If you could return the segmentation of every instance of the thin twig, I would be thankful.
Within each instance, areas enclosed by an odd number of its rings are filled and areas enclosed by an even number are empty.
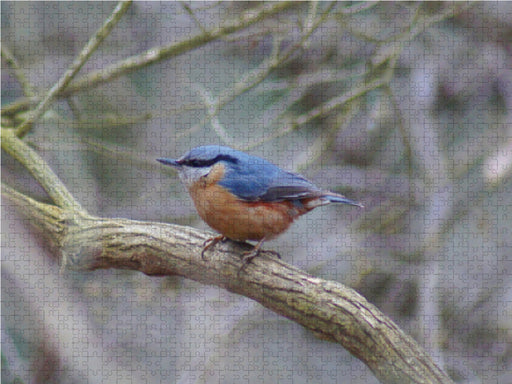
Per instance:
[[[7,62],[7,64],[11,66],[14,72],[15,77],[19,82],[25,96],[30,97],[34,96],[34,92],[32,86],[28,81],[22,69],[17,60],[10,50],[3,44],[2,45],[1,50],[1,54]]]
[[[368,35],[364,32],[358,31],[354,29],[350,30],[353,35],[366,41],[379,44],[392,43],[397,43],[411,41],[419,34],[430,28],[434,24],[438,23],[448,18],[453,17],[460,12],[464,11],[471,6],[471,2],[466,3],[458,4],[444,10],[440,13],[432,16],[424,16],[421,12],[423,4],[417,3],[419,4],[408,27],[402,32],[383,38],[379,38],[374,36]]]
[[[198,92],[202,99],[206,107],[207,113],[207,120],[209,120],[215,132],[225,144],[233,145],[233,139],[229,135],[223,125],[222,125],[218,116],[217,102],[215,98],[209,93],[207,89],[199,84],[194,84],[193,87]]]
[[[294,2],[279,2],[275,3],[266,3],[257,9],[253,9],[243,14],[237,21],[232,22],[208,32],[199,34],[179,42],[164,46],[154,47],[138,55],[132,56],[122,60],[110,66],[97,71],[92,72],[76,80],[65,89],[56,94],[56,97],[66,97],[86,89],[91,89],[100,85],[137,70],[169,58],[178,56],[184,53],[200,47],[210,42],[246,28],[268,17],[294,5]],[[1,115],[8,115],[13,114],[20,110],[27,109],[29,104],[39,101],[25,98],[3,108],[2,107]]]
[[[402,112],[394,94],[390,86],[387,85],[382,88],[392,104],[395,115],[397,118],[397,126],[403,141],[404,149],[404,153],[405,159],[407,163],[408,174],[409,180],[413,180],[413,151],[412,146],[410,140],[411,135],[405,126],[403,117]],[[412,198],[413,193],[410,189],[411,202]],[[408,186],[411,187],[411,184]]]
[[[41,99],[35,95],[31,97],[23,97],[19,98],[5,106],[2,106],[1,113],[2,116],[11,116],[16,114],[27,110],[37,105],[37,104]]]
[[[268,74],[282,62],[279,52],[279,46],[282,39],[276,38],[274,42],[272,51],[269,57],[262,62],[258,67],[248,72],[230,88],[222,92],[216,99],[215,106],[217,114],[225,105],[239,96],[254,88],[267,78]]]
[[[183,7],[187,14],[191,17],[202,33],[208,33],[200,21],[197,17],[194,10],[192,10],[192,9],[189,5],[182,1],[180,1],[181,6]]]
[[[42,101],[38,105],[36,108],[22,124],[16,129],[16,135],[21,138],[30,130],[34,122],[37,121],[50,105],[53,101],[57,94],[61,93],[68,85],[89,58],[101,43],[110,33],[114,27],[131,4],[131,1],[119,2],[111,15],[103,25],[87,43],[68,69],[49,91]]]
[[[99,85],[136,70],[172,57],[175,57],[204,45],[210,42],[248,27],[267,17],[290,7],[294,3],[286,2],[280,2],[276,3],[266,3],[256,11],[246,12],[235,22],[230,23],[210,31],[203,32],[179,42],[164,46],[151,48],[141,54],[127,58],[116,63],[99,71],[93,72],[77,80],[66,89],[60,96],[63,96],[75,93],[86,88],[90,89]]]
[[[366,1],[368,2],[354,3],[349,3],[348,2],[349,6],[339,8],[337,12],[336,11],[336,15],[352,15],[369,10],[378,4],[378,2],[372,1]]]
[[[316,15],[318,8],[318,4],[319,4],[318,0],[311,0],[309,3],[309,9],[306,17],[305,26],[305,31],[309,31],[313,30],[314,23],[316,16]]]
[[[365,86],[351,90],[316,107],[292,120],[292,125],[296,127],[305,124],[318,117],[323,116],[332,111],[342,106],[348,102],[382,86],[388,84],[387,79],[379,79]]]
[[[79,106],[77,104],[73,98],[74,97],[69,97],[65,99],[72,113],[74,119],[78,121],[82,120],[81,119],[81,114]]]
[[[232,87],[223,92],[213,101],[209,104],[208,116],[205,120],[212,120],[216,117],[218,112],[228,103],[244,93],[249,91],[264,81],[272,71],[287,60],[298,50],[304,47],[309,38],[314,32],[325,20],[329,15],[331,10],[336,6],[336,2],[331,2],[327,8],[323,11],[322,15],[308,22],[306,27],[300,39],[283,52],[279,51],[281,39],[274,40],[273,49],[269,57],[262,62],[258,67],[245,75]],[[311,13],[316,13],[316,1],[312,6]],[[229,138],[227,134],[220,137],[225,141],[226,137]],[[215,130],[219,135],[218,126],[214,126]],[[215,108],[211,107],[213,102]],[[196,127],[191,128],[191,130],[195,129]]]

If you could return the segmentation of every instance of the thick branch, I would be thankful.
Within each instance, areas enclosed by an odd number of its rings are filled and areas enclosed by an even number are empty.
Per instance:
[[[356,292],[336,282],[323,280],[307,274],[277,259],[263,255],[252,262],[242,273],[238,274],[241,263],[240,255],[248,246],[230,242],[216,246],[212,252],[208,252],[206,261],[201,258],[202,244],[209,234],[187,227],[167,224],[119,219],[106,219],[84,216],[79,220],[66,220],[67,211],[56,207],[36,202],[4,186],[3,194],[15,203],[23,205],[22,212],[32,217],[32,223],[46,231],[56,230],[49,238],[61,252],[63,268],[86,271],[101,268],[117,268],[137,270],[149,275],[179,275],[206,284],[222,287],[232,292],[252,298],[271,310],[301,324],[323,339],[339,343],[368,366],[382,383],[452,383],[448,376],[439,369],[414,340],[405,334],[388,318]],[[32,209],[38,214],[32,216]]]

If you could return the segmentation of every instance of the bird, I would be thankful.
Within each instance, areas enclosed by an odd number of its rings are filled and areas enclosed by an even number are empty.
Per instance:
[[[340,194],[321,189],[301,175],[287,171],[264,159],[226,146],[216,145],[206,145],[193,148],[178,159],[160,158],[156,160],[177,170],[180,179],[187,189],[199,215],[208,225],[221,234],[205,241],[201,255],[203,259],[206,251],[221,241],[232,240],[238,242],[257,241],[252,250],[243,254],[243,268],[259,255],[264,242],[275,238],[285,232],[298,217],[318,207],[332,203],[337,203],[363,207],[361,203],[347,198]],[[273,254],[280,258],[279,253],[272,251],[265,251]]]

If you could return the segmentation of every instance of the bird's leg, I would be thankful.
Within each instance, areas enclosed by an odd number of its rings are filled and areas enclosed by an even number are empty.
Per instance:
[[[228,238],[223,235],[220,235],[216,236],[206,240],[203,244],[203,248],[204,247],[201,253],[201,256],[204,261],[205,259],[204,253],[210,248],[214,246],[219,242],[225,242]]]
[[[275,256],[280,259],[281,259],[281,257],[279,253],[275,251],[264,251],[260,249],[262,245],[265,240],[265,238],[263,238],[257,243],[251,251],[245,252],[242,255],[242,261],[243,263],[238,273],[238,274],[256,257],[262,252],[271,254]]]

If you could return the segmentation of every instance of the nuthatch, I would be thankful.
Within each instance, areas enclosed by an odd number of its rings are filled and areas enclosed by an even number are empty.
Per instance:
[[[237,241],[253,240],[258,242],[252,251],[246,252],[243,260],[244,266],[257,256],[264,241],[272,239],[286,231],[295,219],[317,207],[332,203],[348,204],[363,207],[361,204],[336,193],[322,190],[300,175],[286,171],[265,160],[225,146],[209,145],[194,148],[178,159],[158,158],[159,162],[177,169],[181,180],[187,188],[199,215],[209,226],[222,234],[206,241],[201,256],[209,248],[228,238]]]

